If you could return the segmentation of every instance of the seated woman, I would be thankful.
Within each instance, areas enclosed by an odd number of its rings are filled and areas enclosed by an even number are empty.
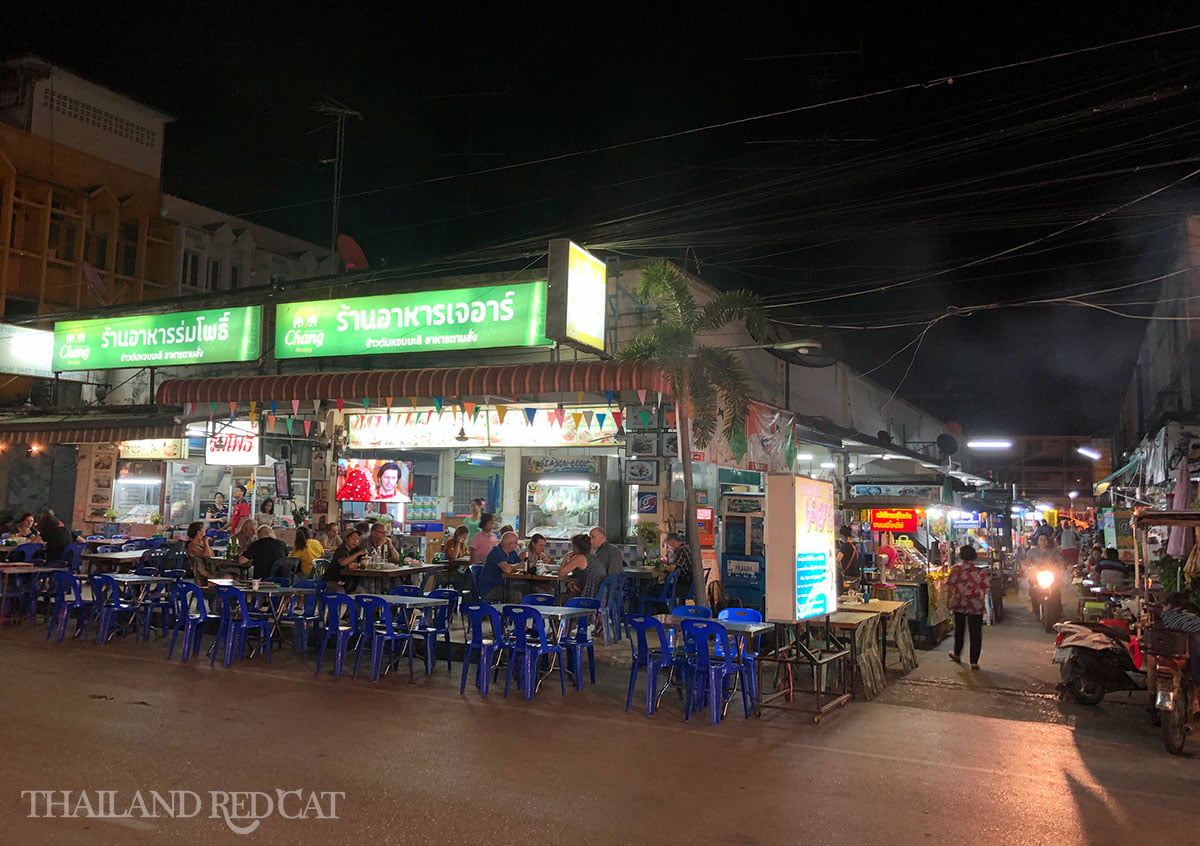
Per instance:
[[[329,566],[327,570],[325,579],[328,585],[338,584],[348,593],[352,593],[357,589],[359,580],[352,576],[348,575],[354,568],[358,567],[367,550],[359,544],[360,535],[357,529],[350,529],[346,534],[341,545],[334,552]]]
[[[470,555],[469,537],[470,531],[467,526],[463,525],[457,528],[451,538],[447,540],[443,546],[442,550],[445,560],[450,561],[468,559]]]
[[[522,555],[522,559],[530,571],[534,570],[537,566],[542,564],[553,565],[559,563],[546,551],[547,539],[538,532],[530,537],[525,551]]]
[[[189,524],[187,531],[187,540],[185,546],[189,565],[198,584],[205,586],[211,578],[225,578],[229,576],[220,566],[220,560],[215,557],[201,520]]]
[[[571,538],[572,549],[562,560],[559,570],[559,576],[573,574],[567,589],[576,594],[590,598],[598,597],[600,585],[607,574],[603,566],[595,556],[591,554],[591,541],[587,534],[577,534]]]
[[[291,557],[298,559],[300,563],[300,573],[307,578],[311,574],[314,560],[325,555],[324,547],[321,541],[312,538],[307,527],[301,526],[296,529]]]

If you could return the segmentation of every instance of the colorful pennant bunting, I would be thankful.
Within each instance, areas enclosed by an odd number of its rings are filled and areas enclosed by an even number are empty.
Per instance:
[[[529,425],[532,425],[535,419],[537,412],[537,408],[525,408],[523,411]]]
[[[293,411],[293,416],[299,413],[300,399],[292,399],[291,403]]]
[[[313,421],[305,419],[303,422],[304,432],[306,437],[310,435],[312,423]]]
[[[508,411],[508,407],[504,405],[495,405],[498,420],[500,424],[503,424]]]

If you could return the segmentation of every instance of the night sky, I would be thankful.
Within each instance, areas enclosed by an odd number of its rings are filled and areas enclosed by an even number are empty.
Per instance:
[[[1200,176],[1108,215],[1103,213],[1200,169],[1200,29],[998,71],[987,69],[1200,24],[1200,7],[1181,1],[1156,3],[953,4],[681,4],[537,4],[540,9],[514,12],[508,4],[396,4],[381,12],[312,5],[202,4],[184,14],[145,16],[126,5],[33,4],[6,10],[0,52],[37,54],[175,116],[165,147],[164,190],[324,244],[328,239],[333,128],[311,106],[330,96],[365,115],[348,123],[341,230],[357,237],[373,264],[439,273],[527,265],[540,257],[549,238],[562,236],[630,258],[669,256],[718,287],[751,287],[769,298],[781,337],[816,336],[836,355],[940,416],[988,434],[1108,432],[1115,424],[1145,323],[1072,305],[1023,305],[942,319],[915,341],[947,309],[1070,295],[1144,315],[1159,288],[1149,283],[1106,294],[1091,292],[1152,278],[1170,269],[1183,213],[1199,209]]]

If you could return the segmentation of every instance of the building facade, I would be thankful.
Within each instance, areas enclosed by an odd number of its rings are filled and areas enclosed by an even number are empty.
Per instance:
[[[974,459],[975,471],[989,478],[999,486],[1026,500],[1048,503],[1062,510],[1086,508],[1093,505],[1093,484],[1111,473],[1112,458],[1110,441],[1089,436],[1039,435],[1012,438],[1012,448],[1002,450],[979,452]]]

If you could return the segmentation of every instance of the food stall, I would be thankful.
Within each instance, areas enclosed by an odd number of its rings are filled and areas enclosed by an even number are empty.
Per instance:
[[[864,581],[873,598],[913,602],[910,623],[915,641],[929,649],[937,646],[949,630],[948,592],[945,588],[949,566],[929,559],[927,552],[936,538],[930,520],[930,512],[938,513],[938,506],[921,497],[901,496],[857,496],[842,500],[842,510],[851,512],[850,524],[858,527],[860,545],[869,547],[863,564]]]

